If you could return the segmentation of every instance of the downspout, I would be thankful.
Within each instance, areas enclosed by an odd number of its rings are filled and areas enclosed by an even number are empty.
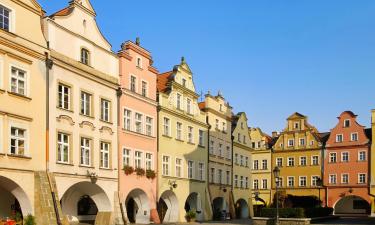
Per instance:
[[[50,127],[49,120],[49,106],[50,108],[49,102],[50,96],[49,90],[49,86],[50,70],[51,70],[53,66],[53,62],[50,58],[48,53],[46,51],[45,55],[46,59],[45,58],[46,72],[46,138],[46,167],[46,171],[47,177],[51,192],[54,208],[56,219],[58,225],[62,225],[60,218],[58,207],[56,199],[56,194],[53,187],[49,173],[49,131]],[[49,42],[47,42],[47,47],[49,50]]]
[[[118,164],[118,197],[121,214],[124,224],[127,224],[126,217],[125,219],[125,214],[122,201],[121,202],[120,193],[120,187],[121,187],[120,183],[121,169],[119,168],[121,156],[120,158],[120,151],[121,153],[120,147],[119,140],[117,140],[117,152],[118,160],[117,158]],[[117,99],[117,129],[118,133],[117,138],[119,138],[121,130],[120,123],[120,116],[121,110],[120,101],[122,94],[122,90],[120,85],[116,91]]]
[[[155,169],[157,176],[159,172],[159,153],[160,149],[159,136],[160,133],[159,128],[160,128],[159,121],[160,121],[159,116],[160,112],[159,114],[161,108],[159,104],[159,95],[157,92],[157,108],[156,106],[157,114],[157,121],[156,126],[157,134],[156,138],[157,144],[156,161],[156,165]],[[159,192],[159,182],[160,182],[158,178],[154,180],[156,180],[156,209],[158,209],[159,203],[159,199],[158,197],[160,193]],[[163,222],[160,216],[159,219],[160,223],[162,223]],[[159,217],[159,214],[158,215]]]
[[[233,159],[234,155],[234,138],[232,130],[231,133],[231,145],[232,153],[231,160],[232,158],[231,163],[231,183],[230,181],[231,187],[231,196],[233,207],[234,211],[235,210],[235,206],[234,191],[234,183],[233,185],[234,177],[234,162],[233,164],[234,157]],[[236,219],[236,215],[235,211],[234,212],[234,214],[232,216],[233,219]]]

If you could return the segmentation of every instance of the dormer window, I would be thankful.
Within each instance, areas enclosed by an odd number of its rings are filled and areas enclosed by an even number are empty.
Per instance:
[[[0,7],[0,28],[4,30],[9,31],[10,29],[10,13],[11,11],[3,6],[1,4]]]
[[[142,68],[142,59],[139,57],[137,57],[136,64],[138,68]]]
[[[89,65],[89,58],[90,54],[88,50],[84,48],[82,48],[81,51],[81,63],[86,64],[84,65]]]
[[[348,119],[347,118],[344,122],[344,126],[345,128],[350,127],[350,120]]]
[[[182,86],[186,87],[186,79],[182,78]]]
[[[220,109],[221,113],[223,110],[223,106],[224,105],[220,104]]]
[[[294,125],[294,129],[299,129],[299,122],[295,122]]]
[[[340,143],[343,142],[343,135],[341,134],[337,134],[336,137],[336,142]]]

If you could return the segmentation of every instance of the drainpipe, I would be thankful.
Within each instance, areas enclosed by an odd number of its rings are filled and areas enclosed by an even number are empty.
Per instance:
[[[231,187],[231,191],[230,195],[231,193],[232,202],[234,210],[235,210],[235,206],[234,191],[234,183],[233,185],[234,177],[234,162],[233,164],[234,157],[233,159],[234,155],[234,137],[232,131],[230,131],[231,133],[231,145],[232,153],[231,160],[232,158],[231,163],[231,171],[232,169],[231,176],[231,183],[230,181]],[[231,216],[235,219],[236,219],[236,212],[233,212],[235,213]]]
[[[62,225],[62,222],[61,222],[56,199],[56,194],[53,188],[53,187],[49,173],[49,131],[50,127],[49,120],[49,106],[50,108],[49,101],[50,97],[49,88],[49,84],[50,70],[51,70],[53,66],[53,62],[50,58],[48,53],[46,51],[45,55],[46,59],[45,58],[46,72],[46,141],[46,171],[47,177],[51,192],[54,208],[56,219],[58,225]],[[47,47],[49,50],[49,42],[47,42]]]

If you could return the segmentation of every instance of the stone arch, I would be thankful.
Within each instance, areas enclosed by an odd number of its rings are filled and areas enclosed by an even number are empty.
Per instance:
[[[178,199],[174,192],[170,190],[166,190],[168,191],[163,192],[159,200],[158,207],[159,218],[160,218],[162,222],[169,223],[178,222],[179,214],[179,206]]]
[[[195,218],[199,221],[203,221],[204,219],[204,213],[202,207],[202,202],[201,197],[199,193],[193,192],[194,193],[190,193],[185,202],[185,211],[188,212],[191,210],[196,211],[197,215],[197,218]]]
[[[5,203],[4,207],[8,207],[6,206],[10,201],[15,200],[19,203],[21,210],[23,216],[26,216],[30,214],[33,215],[33,210],[32,205],[29,198],[23,189],[15,182],[10,179],[3,176],[0,176],[0,196],[2,196],[2,201],[0,201],[0,206]],[[7,203],[5,200],[6,198],[8,201]]]
[[[150,222],[150,206],[149,199],[147,195],[143,190],[139,189],[133,189],[127,196],[125,203],[127,213],[128,220],[130,223],[143,224],[149,224]]]
[[[359,196],[355,195],[348,195],[337,200],[333,207],[334,209],[334,213],[337,214],[369,214],[370,210],[371,207],[369,202],[363,198]]]
[[[89,182],[80,182],[73,185],[66,190],[61,196],[61,205],[63,214],[68,217],[69,221],[75,222],[84,221],[95,221],[95,215],[85,216],[78,215],[78,202],[84,197],[89,197],[94,202],[98,212],[112,212],[112,206],[108,197],[103,189],[96,184]]]
[[[249,207],[247,201],[243,199],[238,199],[235,206],[236,210],[236,218],[239,219],[245,219],[249,218],[250,214],[249,213]]]
[[[229,206],[226,201],[223,197],[216,197],[212,202],[213,215],[213,219],[216,220],[225,220],[229,211]]]

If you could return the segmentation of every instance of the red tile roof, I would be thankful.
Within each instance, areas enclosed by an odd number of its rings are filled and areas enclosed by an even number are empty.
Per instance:
[[[173,71],[168,71],[170,72],[166,72],[158,75],[157,78],[157,90],[160,92],[165,92],[168,88],[168,83],[170,78],[173,73]]]
[[[202,102],[198,103],[200,109],[203,110],[206,106],[205,102]]]
[[[64,8],[52,14],[51,17],[58,16],[65,16],[69,15],[72,11],[72,8],[68,7]]]

